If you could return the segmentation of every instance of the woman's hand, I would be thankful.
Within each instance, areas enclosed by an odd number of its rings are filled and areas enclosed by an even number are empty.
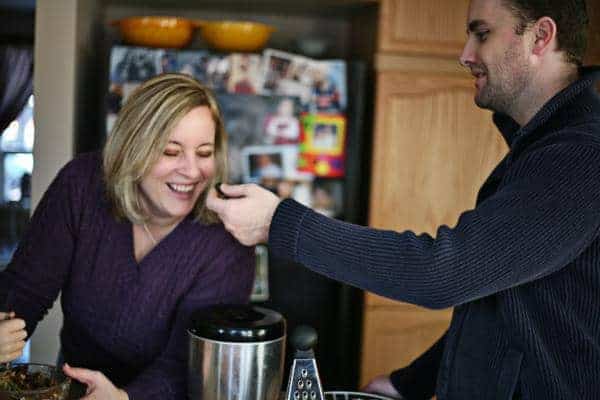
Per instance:
[[[392,384],[389,375],[381,375],[376,377],[367,384],[361,391],[372,393],[384,395],[396,399],[404,399],[400,394],[395,388]]]
[[[24,347],[26,343],[27,333],[25,329],[25,321],[19,318],[15,318],[14,312],[0,312],[0,363],[10,362],[21,356]]]
[[[112,382],[102,373],[98,371],[81,368],[72,367],[65,363],[63,370],[66,375],[86,385],[87,385],[86,395],[80,399],[83,400],[129,400],[128,394],[125,391],[114,386]]]

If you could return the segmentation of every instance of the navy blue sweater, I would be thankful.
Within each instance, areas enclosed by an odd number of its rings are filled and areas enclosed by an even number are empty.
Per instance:
[[[372,229],[328,219],[291,200],[284,200],[276,210],[269,235],[271,250],[274,254],[292,259],[324,275],[387,297],[435,309],[455,306],[452,322],[442,341],[405,373],[402,390],[408,398],[426,398],[435,392],[439,400],[488,399],[600,399],[600,100],[592,84],[600,74],[600,68],[582,68],[580,79],[556,95],[522,128],[505,116],[495,115],[494,120],[510,146],[510,151],[490,175],[480,190],[475,209],[462,213],[455,227],[440,226],[435,236]],[[411,385],[425,390],[410,390]]]

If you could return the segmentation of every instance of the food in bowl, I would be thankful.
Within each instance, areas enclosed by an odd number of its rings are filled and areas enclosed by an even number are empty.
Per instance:
[[[201,35],[205,42],[213,49],[224,52],[252,52],[261,50],[266,44],[275,29],[271,26],[261,23],[246,21],[195,21],[196,26],[201,27]]]
[[[55,367],[50,365],[28,363],[30,364],[14,364],[7,368],[4,366],[0,367],[0,400],[65,400],[68,394],[71,380]]]

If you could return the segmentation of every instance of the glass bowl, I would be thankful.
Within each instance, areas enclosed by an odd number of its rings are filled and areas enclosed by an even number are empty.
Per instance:
[[[66,400],[68,395],[71,382],[70,378],[65,375],[56,367],[51,365],[30,363],[22,364],[14,363],[7,369],[5,364],[0,365],[0,400]]]

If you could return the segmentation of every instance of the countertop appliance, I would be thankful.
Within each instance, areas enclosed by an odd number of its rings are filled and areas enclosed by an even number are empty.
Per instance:
[[[195,311],[192,315],[191,324],[188,330],[189,344],[188,377],[188,399],[193,400],[207,399],[216,400],[278,400],[283,374],[283,364],[285,348],[285,321],[281,314],[271,310],[249,305],[217,305]]]
[[[383,396],[368,393],[348,391],[337,391],[323,392],[323,388],[319,374],[313,349],[317,342],[317,333],[313,328],[305,325],[300,325],[294,331],[290,338],[290,344],[295,350],[294,356],[291,369],[289,373],[287,389],[282,400],[392,400]]]

